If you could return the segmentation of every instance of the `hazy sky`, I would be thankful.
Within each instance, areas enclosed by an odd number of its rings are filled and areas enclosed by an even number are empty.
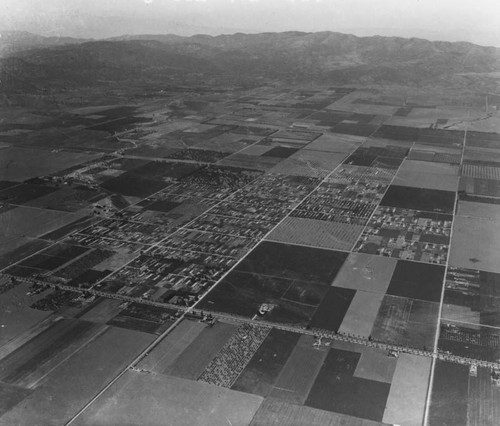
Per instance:
[[[200,33],[215,34],[238,32],[285,31],[289,30],[310,31],[327,30],[352,33],[358,35],[392,35],[456,41],[461,40],[500,47],[500,0],[0,0],[0,30],[26,30],[44,35],[100,38],[126,34],[174,33],[184,35]]]

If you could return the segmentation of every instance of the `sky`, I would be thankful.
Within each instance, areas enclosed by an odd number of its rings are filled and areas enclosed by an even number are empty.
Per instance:
[[[335,31],[364,36],[377,35],[427,38],[432,40],[467,41],[484,45],[500,46],[500,0],[0,0],[0,31],[15,30],[27,31],[47,36],[67,36],[85,38],[104,38],[128,34],[168,34],[190,35],[202,33],[212,35],[240,32],[246,33],[292,31]]]

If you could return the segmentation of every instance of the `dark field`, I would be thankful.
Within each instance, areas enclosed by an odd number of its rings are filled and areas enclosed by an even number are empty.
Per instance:
[[[340,123],[331,128],[331,130],[336,133],[353,135],[360,136],[370,136],[377,129],[377,125],[363,124]]]
[[[0,256],[0,269],[2,269],[13,263],[14,263],[41,250],[49,245],[49,242],[39,239],[32,239],[32,240],[21,246]]]
[[[88,208],[91,203],[94,203],[106,197],[106,194],[98,191],[79,188],[63,188],[56,191],[28,202],[24,205],[40,208],[58,210],[71,212],[75,212],[84,208]]]
[[[432,303],[419,300],[390,296],[386,295],[383,300],[379,309],[371,334],[372,338],[379,341],[423,349],[430,349],[434,342],[437,325],[439,307],[439,303]]]
[[[49,374],[45,381],[31,394],[2,417],[1,421],[7,426],[14,425],[59,425],[64,424],[131,361],[135,356],[151,342],[151,336],[122,329],[110,328],[70,357]]]
[[[469,425],[474,426],[496,426],[500,417],[500,391],[499,387],[493,384],[491,378],[491,370],[484,367],[478,367],[477,372],[477,377],[469,376],[468,403],[467,412]]]
[[[390,384],[353,377],[354,371],[358,362],[360,354],[331,348],[319,373],[305,404],[312,407],[376,421],[382,421],[386,403],[390,388]]]
[[[68,259],[60,257],[51,256],[47,256],[43,254],[36,254],[36,255],[21,262],[19,265],[22,266],[41,269],[51,271],[59,267],[68,262]]]
[[[456,320],[477,323],[484,325],[496,327],[500,326],[500,274],[463,268],[454,268],[452,267],[448,269],[444,299],[444,304],[459,307],[468,308],[462,310],[464,317]],[[445,306],[443,317],[449,319],[456,319],[453,317],[455,309]]]
[[[163,157],[174,159],[178,159],[196,161],[201,162],[214,163],[227,156],[231,154],[228,152],[221,152],[208,150],[196,149],[184,149],[165,155]]]
[[[402,260],[399,260],[392,276],[387,293],[394,296],[398,296],[435,302],[439,302],[441,297],[442,288],[445,268],[443,266],[424,263],[420,263]]]
[[[205,328],[197,337],[179,356],[175,362],[166,369],[163,373],[169,375],[180,377],[187,379],[196,380],[202,373],[208,364],[215,356],[237,329],[235,325],[219,322],[217,322],[214,326]]]
[[[280,374],[270,395],[272,397],[280,399],[290,403],[303,405],[305,401],[320,369],[328,352],[325,350],[318,350],[313,347],[314,339],[312,336],[302,335],[295,346]]]
[[[332,282],[347,257],[347,253],[329,250],[267,242],[262,242],[240,263],[237,269],[244,272],[264,274],[284,278],[316,282],[328,285]]]
[[[448,351],[455,355],[495,362],[500,358],[500,329],[483,326],[478,327],[472,324],[465,324],[457,322],[450,322],[443,320],[441,324],[438,345],[439,349],[443,351]]]
[[[455,426],[468,425],[467,412],[469,370],[468,366],[437,360],[436,363],[429,415],[429,426]]]
[[[93,323],[79,320],[63,320],[56,323],[48,329],[43,332],[0,361],[0,380],[6,383],[16,385],[30,386],[35,383],[48,372],[94,335],[98,334],[100,326]]]
[[[40,237],[43,239],[55,241],[60,239],[65,236],[75,231],[85,228],[90,225],[92,219],[87,216],[76,220],[53,231]]]
[[[293,281],[290,286],[282,296],[281,298],[288,301],[314,306],[318,306],[324,298],[329,291],[329,287],[319,284],[297,281]]]
[[[261,345],[234,384],[232,389],[255,394],[262,396],[268,396],[272,390],[274,385],[296,344],[299,339],[300,335],[295,333],[273,329]]]
[[[8,188],[0,191],[0,202],[5,202],[7,203],[21,205],[35,199],[51,193],[58,190],[56,187],[51,187],[39,185],[31,184],[22,184],[17,186]]]
[[[311,327],[315,328],[331,330],[337,332],[341,325],[345,315],[356,292],[355,290],[337,287],[329,287],[328,292],[315,313],[310,323]]]
[[[414,188],[401,186],[391,185],[388,189],[380,204],[384,206],[427,211],[432,212],[453,213],[455,201],[455,193],[450,191],[444,191],[428,189]]]
[[[287,301],[281,298],[292,284],[290,280],[242,272],[234,270],[208,294],[201,304],[200,308],[231,313],[244,316],[251,317],[257,314],[261,303],[271,303],[277,306],[269,313],[265,314],[265,319],[285,322],[300,323],[306,324],[312,316],[316,307]]]
[[[275,147],[268,151],[263,154],[263,156],[274,157],[283,158],[287,158],[291,155],[298,151],[298,149],[294,148],[283,147],[279,146],[280,147]]]
[[[131,317],[124,315],[117,315],[106,323],[110,325],[130,330],[139,331],[152,334],[156,334],[157,329],[162,325],[155,322],[143,320],[138,318]]]
[[[177,179],[190,174],[200,168],[198,165],[185,163],[174,163],[153,161],[128,171],[117,177],[105,181],[101,186],[105,189],[124,195],[143,197],[150,195],[166,187],[169,183],[165,180],[166,178]]]

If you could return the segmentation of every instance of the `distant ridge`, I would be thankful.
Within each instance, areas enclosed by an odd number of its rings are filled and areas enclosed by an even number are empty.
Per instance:
[[[0,76],[2,80],[2,90],[36,90],[53,85],[61,87],[98,84],[101,80],[118,82],[138,78],[151,82],[164,82],[169,78],[199,78],[241,83],[259,80],[310,81],[329,84],[378,83],[393,83],[413,85],[438,83],[443,84],[461,83],[470,84],[474,73],[480,74],[482,79],[488,78],[487,73],[500,72],[500,48],[481,46],[466,42],[432,42],[425,39],[375,36],[364,37],[332,32],[284,32],[274,33],[221,35],[217,36],[199,35],[184,37],[173,35],[153,35],[125,36],[93,41],[63,38],[47,38],[23,33],[19,35],[9,34],[6,44],[3,33],[0,42],[0,51],[9,52],[0,62]],[[5,45],[11,46],[7,51]]]

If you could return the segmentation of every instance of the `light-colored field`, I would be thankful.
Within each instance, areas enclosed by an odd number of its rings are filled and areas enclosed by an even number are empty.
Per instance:
[[[452,266],[484,270],[484,271],[500,273],[500,264],[499,260],[500,246],[500,220],[491,220],[462,216],[460,215],[455,217],[449,259],[449,264]]]
[[[365,347],[359,360],[354,373],[355,377],[387,383],[391,384],[396,367],[398,361],[394,358],[388,357],[384,351],[373,349],[374,348]]]
[[[345,333],[349,333],[367,338],[370,336],[379,308],[384,296],[382,293],[375,293],[358,290],[355,295],[342,322],[339,331]]]
[[[50,174],[99,157],[99,155],[93,155],[77,153],[63,152],[56,152],[33,149],[17,148],[3,148],[0,154],[0,180],[15,181],[23,181],[30,178]]]
[[[20,207],[19,207],[0,213],[0,254],[14,249],[20,246],[26,242],[26,237],[35,237],[47,233],[72,222],[84,216],[83,214],[70,213],[51,210],[43,210],[34,208]]]
[[[355,136],[339,134],[326,133],[321,136],[312,142],[307,145],[307,150],[313,150],[329,152],[344,153],[349,153],[365,142],[366,138],[364,137]]]
[[[98,392],[144,348],[150,343],[153,337],[149,334],[116,328],[109,328],[107,332],[102,335],[78,352],[49,374],[48,379],[29,396],[0,418],[0,425],[4,426],[63,425]]]
[[[250,424],[252,426],[341,426],[382,426],[382,423],[318,409],[286,403],[276,399],[268,398],[262,404]]]
[[[148,354],[148,356],[142,359],[138,366],[141,368],[158,373],[163,373],[177,358],[196,338],[206,326],[204,323],[187,320],[184,320],[164,339]]]
[[[392,184],[395,185],[405,186],[418,188],[433,189],[451,191],[457,191],[459,184],[459,177],[457,176],[438,174],[434,174],[399,170]],[[435,163],[439,165],[444,163]]]
[[[408,354],[400,354],[394,374],[383,418],[383,421],[390,424],[397,424],[407,426],[421,426],[423,421],[426,397],[431,364],[431,358],[416,356]]]
[[[443,163],[439,163],[426,161],[420,161],[410,160],[406,159],[400,166],[397,176],[401,172],[415,172],[429,174],[436,174],[443,175],[458,176],[459,171],[459,167],[455,165]]]
[[[476,202],[464,201],[458,201],[458,215],[460,216],[483,219],[488,219],[494,221],[500,220],[500,205],[494,204]]]
[[[354,377],[364,378],[385,383],[392,383],[394,372],[396,367],[397,359],[390,357],[388,357],[385,351],[361,345],[340,341],[334,341],[330,344],[332,348],[361,354],[361,356],[354,372]]]
[[[300,338],[282,370],[280,375],[273,389],[269,396],[288,402],[302,405],[305,401],[328,352],[325,350],[318,350],[313,347],[314,339],[312,336],[304,335]]]
[[[362,232],[364,226],[309,219],[292,217],[288,217],[268,236],[268,240],[280,242],[300,244],[311,246],[342,250],[350,250]]]
[[[434,156],[434,154],[446,154],[461,155],[461,147],[455,146],[448,147],[433,145],[428,145],[419,143],[415,143],[412,147],[410,152],[409,157],[411,159],[413,152],[423,153],[427,153],[430,155]]]
[[[78,419],[75,425],[102,426],[128,425],[155,426],[163,425],[182,426],[220,426],[224,425],[245,426],[249,424],[262,402],[263,398],[253,395],[235,391],[204,383],[187,380],[175,377],[140,373],[129,371],[118,381],[93,405]]]
[[[363,147],[378,147],[397,146],[401,148],[408,148],[406,149],[412,148],[413,142],[407,141],[395,141],[395,140],[376,137],[369,137],[363,145]]]
[[[462,306],[447,304],[443,304],[442,313],[442,319],[447,320],[459,322],[465,322],[471,324],[480,324],[480,311],[474,311],[470,308]]]
[[[332,285],[339,287],[347,288],[385,294],[388,287],[397,262],[396,259],[360,253],[350,253],[334,281]]]
[[[467,122],[467,129],[470,131],[475,130],[473,131],[490,132],[497,132],[500,127],[500,115],[497,111],[493,116],[488,117],[484,114],[482,120],[472,121]],[[463,124],[462,127],[463,129]]]

